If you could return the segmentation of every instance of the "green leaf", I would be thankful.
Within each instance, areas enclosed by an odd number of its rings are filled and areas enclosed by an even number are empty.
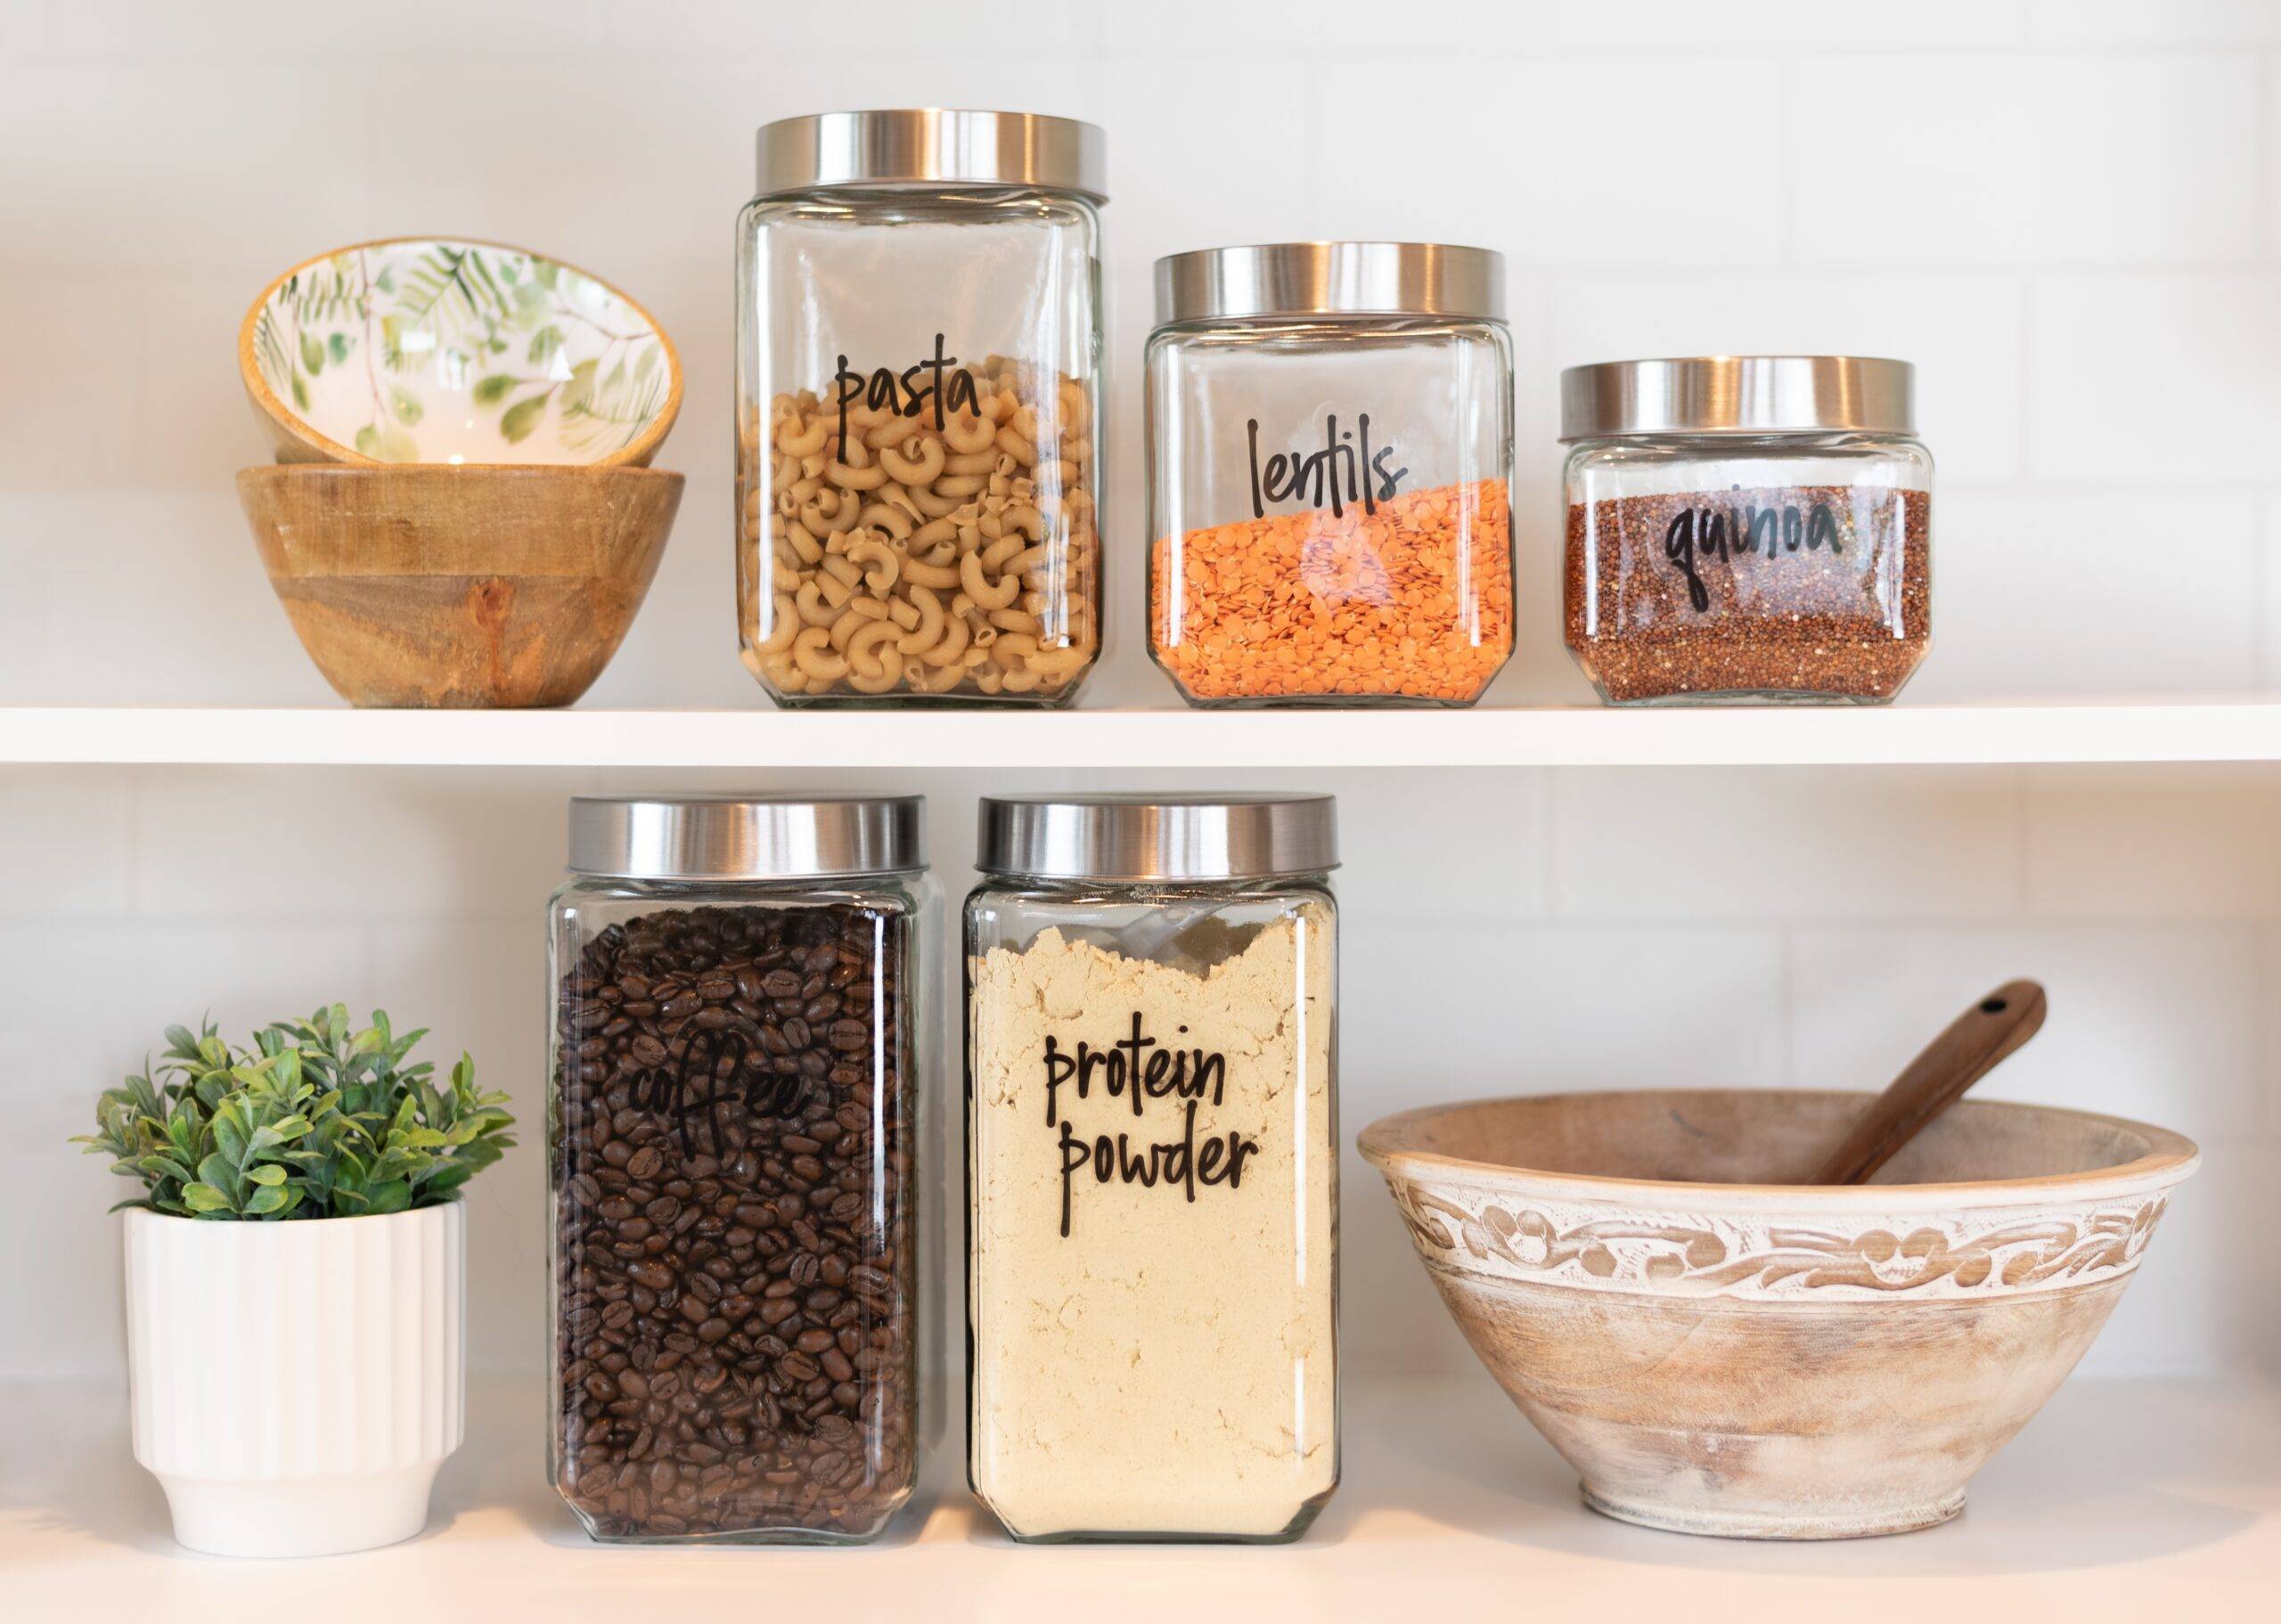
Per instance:
[[[297,409],[305,414],[311,409],[310,396],[300,375],[297,372],[291,376],[290,382],[290,393]]]
[[[559,327],[551,323],[540,327],[531,339],[527,351],[527,361],[535,366],[544,366],[564,345],[564,336]]]
[[[476,1173],[495,1163],[515,1143],[503,1095],[478,1093],[471,1057],[461,1055],[445,1087],[434,1081],[435,1066],[410,1057],[425,1028],[400,1032],[380,1010],[361,1028],[338,1003],[301,1020],[277,1021],[256,1029],[249,1047],[232,1047],[211,1026],[168,1028],[167,1057],[98,1095],[95,1133],[75,1137],[83,1150],[109,1156],[112,1172],[140,1183],[143,1195],[123,1204],[207,1220],[265,1220],[396,1212],[454,1198]]]
[[[519,444],[529,437],[543,419],[554,390],[551,388],[541,394],[528,397],[510,407],[503,415],[500,425],[502,436],[511,444]]]
[[[322,372],[327,358],[325,346],[316,336],[305,331],[299,334],[298,347],[302,364],[310,376],[315,376]]]
[[[337,364],[346,361],[349,354],[353,341],[349,335],[341,331],[335,331],[330,335],[327,344],[327,353],[331,361]]]
[[[408,427],[417,425],[424,416],[424,408],[418,399],[400,388],[392,388],[388,392],[390,407],[399,421]]]
[[[471,391],[472,398],[477,405],[487,407],[496,404],[522,380],[507,374],[493,374],[479,380]]]
[[[360,453],[381,461],[411,462],[419,461],[418,445],[411,436],[394,425],[369,424],[358,429],[355,440],[355,447]]]

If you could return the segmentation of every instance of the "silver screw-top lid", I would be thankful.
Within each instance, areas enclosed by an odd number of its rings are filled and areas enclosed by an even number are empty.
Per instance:
[[[568,869],[575,874],[647,880],[769,879],[854,876],[923,869],[923,796],[686,795],[666,796],[576,796],[569,804]]]
[[[821,186],[961,184],[1008,185],[1082,194],[1097,202],[1105,202],[1105,133],[1095,125],[1063,118],[1027,113],[930,108],[832,112],[785,118],[760,126],[756,137],[758,186],[763,195]]]
[[[1184,881],[1268,877],[1322,872],[1337,867],[1334,798],[1327,795],[1101,795],[985,797],[981,802],[978,868],[985,871],[1052,878],[1136,881]]]
[[[1505,313],[1503,256],[1492,249],[1429,242],[1310,241],[1199,249],[1159,258],[1156,265],[1156,314],[1157,324],[1203,320],[1344,314],[1438,316],[1502,321]]]
[[[1561,439],[1565,440],[1648,435],[1852,431],[1912,434],[1914,367],[1900,360],[1843,355],[1714,355],[1624,361],[1570,367],[1561,374]]]

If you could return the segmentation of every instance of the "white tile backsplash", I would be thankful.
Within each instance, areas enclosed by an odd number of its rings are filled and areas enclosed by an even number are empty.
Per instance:
[[[1518,266],[1769,265],[1781,262],[1779,219],[1787,167],[1779,102],[1765,93],[1766,64],[1753,56],[1639,54],[1615,70],[1604,58],[1510,56],[1468,51],[1451,53],[1435,75],[1431,118],[1423,118],[1416,94],[1388,94],[1385,66],[1366,53],[1326,63],[1311,74],[1322,134],[1307,162],[1321,178],[1322,236],[1418,238],[1497,246]],[[1704,148],[1707,119],[1716,129],[1718,184],[1708,184],[1683,157]]]
[[[2128,485],[2167,494],[2191,494],[2203,486],[2269,485],[2281,468],[2274,450],[2281,441],[2281,391],[2273,387],[2281,359],[2281,273],[2098,273],[2038,275],[2031,287],[2028,409],[2030,477],[2045,486]],[[2220,577],[2213,591],[2249,584]]]
[[[2171,265],[2248,260],[2255,252],[2259,180],[2257,65],[2244,53],[2215,53],[1841,57],[1806,61],[1790,70],[1789,130],[1798,167],[1791,218],[1801,260],[1812,265]]]
[[[1921,920],[2000,917],[2015,911],[2020,890],[2018,789],[2015,776],[2002,770],[1920,768],[1809,771],[1699,770],[1685,773],[1602,770],[1562,771],[1553,778],[1551,835],[1557,866],[1552,898],[1556,918],[1582,919]]]
[[[2095,920],[2281,918],[2281,767],[2261,765],[2176,769],[2154,777],[2113,767],[2054,767],[2028,774],[2025,797],[2026,911],[2040,918]]]
[[[2246,493],[2067,493],[2064,488],[2034,494],[1964,489],[1940,494],[1935,502],[1934,643],[1912,696],[1929,699],[2101,694],[2237,693],[2257,686],[2262,635],[2259,600],[2242,584],[2256,578],[2256,500]]]

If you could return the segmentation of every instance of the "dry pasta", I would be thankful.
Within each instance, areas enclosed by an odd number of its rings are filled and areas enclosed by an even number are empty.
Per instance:
[[[841,406],[810,391],[776,396],[764,424],[750,412],[740,426],[739,609],[745,664],[781,697],[1011,696],[1032,701],[1067,698],[1099,654],[1100,572],[1094,486],[1092,395],[1083,385],[995,356],[971,367],[977,410],[903,416],[891,406]]]

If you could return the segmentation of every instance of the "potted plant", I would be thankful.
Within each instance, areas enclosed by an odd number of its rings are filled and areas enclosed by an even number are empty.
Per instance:
[[[359,1031],[339,1005],[261,1029],[248,1049],[228,1046],[210,1025],[169,1028],[164,1061],[101,1097],[98,1132],[77,1141],[114,1158],[113,1172],[142,1181],[146,1194],[123,1204],[134,1453],[164,1486],[180,1544],[226,1555],[314,1555],[367,1548],[408,1538],[422,1528],[435,1473],[463,1435],[463,1223],[460,1187],[514,1143],[503,1093],[478,1094],[467,1055],[439,1084],[429,1064],[405,1064],[424,1031],[396,1036],[384,1012]]]

